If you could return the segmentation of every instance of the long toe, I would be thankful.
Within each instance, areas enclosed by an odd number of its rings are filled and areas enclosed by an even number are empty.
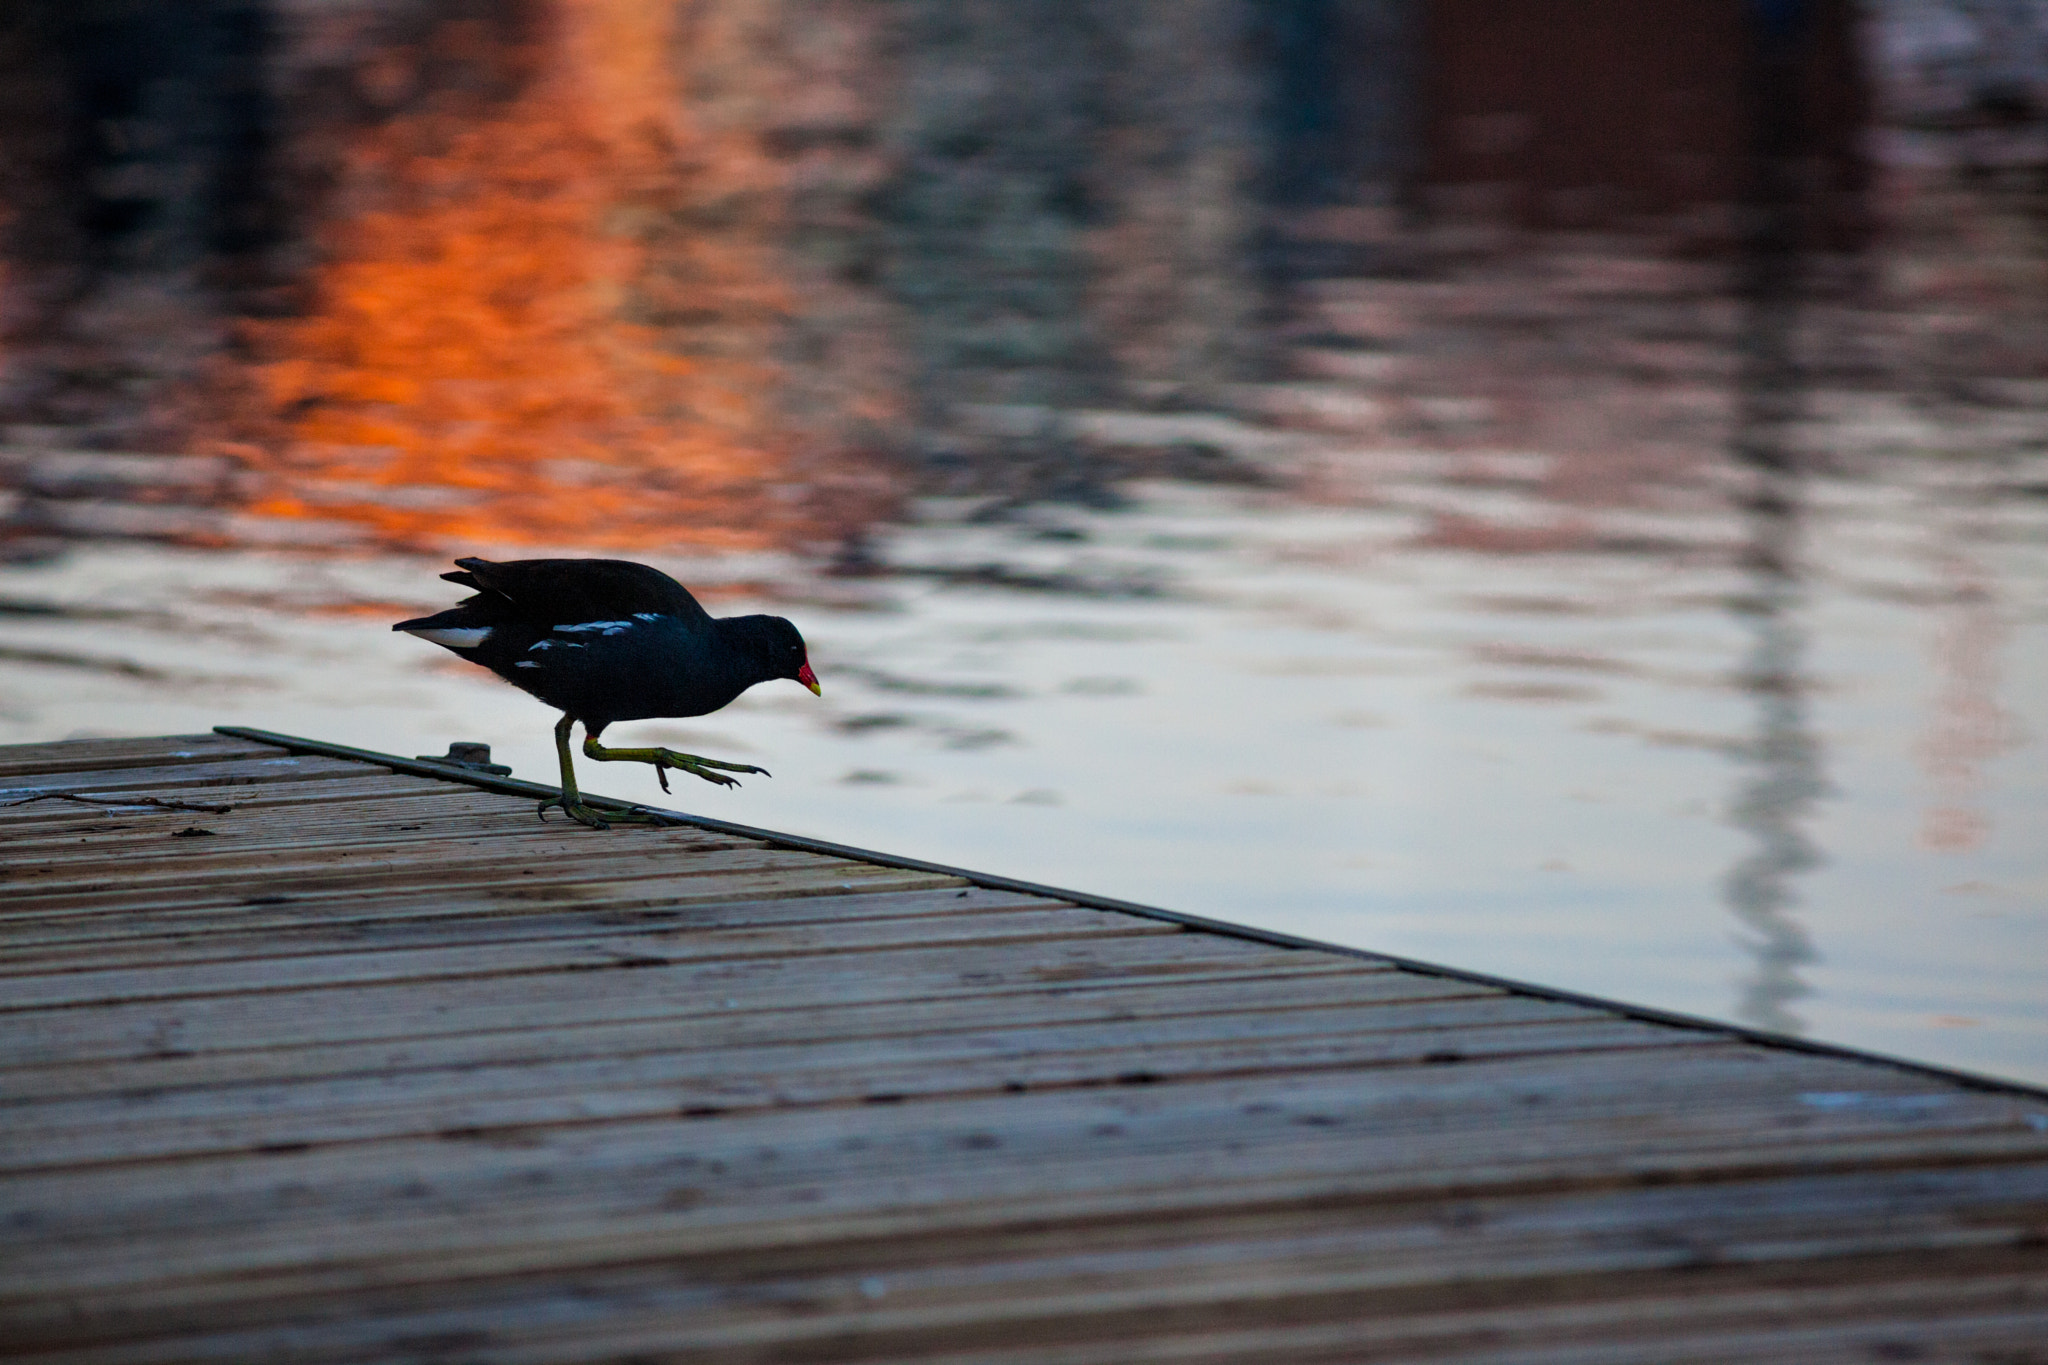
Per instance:
[[[703,765],[733,772],[756,774],[764,776],[772,775],[764,768],[753,765],[701,758],[696,761]]]
[[[735,780],[723,774],[728,772],[770,776],[768,770],[754,765],[717,760],[671,750],[663,749],[653,761],[658,777],[669,768],[685,771],[717,785],[734,786],[739,785]],[[665,793],[668,788],[664,777],[662,784]]]
[[[610,827],[607,821],[594,810],[578,802],[572,803],[558,796],[543,799],[538,803],[537,816],[545,823],[547,811],[552,807],[559,808],[574,821],[591,829],[606,830]]]
[[[681,822],[655,811],[635,808],[624,810],[610,811],[606,813],[606,818],[613,823],[640,824],[662,827],[681,824]]]

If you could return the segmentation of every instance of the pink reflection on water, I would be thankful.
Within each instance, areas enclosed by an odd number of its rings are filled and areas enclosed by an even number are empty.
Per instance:
[[[1947,603],[1937,609],[1940,622],[1929,649],[1930,664],[1938,685],[1928,704],[1924,727],[1914,747],[1915,756],[1932,789],[1918,835],[1921,846],[1941,853],[1967,852],[1981,847],[1992,829],[1992,816],[1985,806],[1984,764],[2016,748],[2022,736],[2016,719],[1999,701],[2002,673],[2000,653],[2010,635],[1993,582],[1975,557],[1951,545],[1939,557],[1939,577],[1949,590]]]

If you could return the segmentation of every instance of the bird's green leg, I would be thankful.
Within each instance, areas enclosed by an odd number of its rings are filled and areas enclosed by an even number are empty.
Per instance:
[[[582,802],[575,777],[568,739],[575,720],[565,714],[554,729],[560,767],[561,795],[543,799],[539,804],[538,813],[543,820],[549,807],[560,807],[570,818],[590,828],[607,830],[611,823],[663,823],[653,813],[634,810],[599,813]]]
[[[605,829],[616,823],[663,825],[675,823],[675,818],[637,807],[600,812],[582,802],[575,776],[569,741],[575,718],[565,714],[554,729],[561,777],[561,795],[542,799],[537,812],[544,821],[548,808],[559,807],[574,820],[590,828]],[[669,752],[664,750],[632,750],[606,751],[586,736],[586,751],[599,758],[614,757],[637,758],[643,755]],[[693,760],[708,765],[716,760]],[[686,755],[673,755],[678,759],[693,758]]]
[[[586,756],[599,761],[638,761],[654,765],[662,788],[666,793],[670,790],[666,778],[666,771],[671,768],[689,773],[718,785],[738,785],[737,780],[726,773],[749,773],[769,776],[768,770],[752,765],[731,763],[684,753],[660,747],[611,749],[601,745],[595,737],[587,735],[583,747]]]
[[[555,740],[559,759],[561,795],[542,799],[537,812],[543,820],[549,807],[559,806],[572,819],[593,829],[609,829],[607,821],[581,802],[568,740],[575,721],[565,713],[555,728]]]

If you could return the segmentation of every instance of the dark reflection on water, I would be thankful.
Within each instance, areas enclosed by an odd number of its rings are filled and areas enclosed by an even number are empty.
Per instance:
[[[1796,578],[1764,558],[1781,552],[1794,531],[1791,516],[1774,511],[1756,512],[1758,562],[1751,600],[1740,613],[1753,638],[1740,678],[1755,705],[1755,732],[1731,809],[1730,821],[1754,840],[1755,848],[1729,871],[1722,884],[1727,903],[1747,932],[1741,941],[1754,959],[1754,972],[1742,987],[1736,1013],[1747,1022],[1776,1031],[1801,1033],[1806,1025],[1789,1005],[1810,993],[1798,970],[1819,960],[1811,938],[1795,913],[1800,901],[1794,879],[1822,865],[1825,855],[1802,827],[1828,786],[1823,775],[1821,746],[1809,727],[1801,672],[1804,638],[1798,619],[1801,595]]]
[[[1812,992],[1799,970],[1819,961],[1813,940],[1795,912],[1800,904],[1796,878],[1822,865],[1826,855],[1804,828],[1826,788],[1822,747],[1809,725],[1800,568],[1805,470],[1790,433],[1801,408],[1802,382],[1794,347],[1801,273],[1801,208],[1796,161],[1802,147],[1803,119],[1798,87],[1802,5],[1759,5],[1752,11],[1750,219],[1742,272],[1743,311],[1732,454],[1752,479],[1744,497],[1748,536],[1742,559],[1748,587],[1735,612],[1751,641],[1737,678],[1755,707],[1754,736],[1743,757],[1745,772],[1731,804],[1730,821],[1755,843],[1722,881],[1723,896],[1743,928],[1742,942],[1755,967],[1741,987],[1735,1012],[1746,1022],[1779,1032],[1800,1033],[1807,1025],[1790,1006]]]
[[[1790,1004],[1811,992],[1798,970],[1819,960],[1811,938],[1794,912],[1800,903],[1794,879],[1824,863],[1824,853],[1802,827],[1827,789],[1821,744],[1811,729],[1807,712],[1806,639],[1800,616],[1804,595],[1798,571],[1802,508],[1801,473],[1785,439],[1785,427],[1797,400],[1784,334],[1791,315],[1780,299],[1759,299],[1751,313],[1749,379],[1743,392],[1735,453],[1756,477],[1746,508],[1750,538],[1743,558],[1749,586],[1735,613],[1751,640],[1737,679],[1754,704],[1754,737],[1742,756],[1745,772],[1732,801],[1730,821],[1753,840],[1755,847],[1730,870],[1722,884],[1727,903],[1746,931],[1742,941],[1754,960],[1754,972],[1742,987],[1736,1013],[1746,1022],[1781,1032],[1803,1032],[1805,1025]]]

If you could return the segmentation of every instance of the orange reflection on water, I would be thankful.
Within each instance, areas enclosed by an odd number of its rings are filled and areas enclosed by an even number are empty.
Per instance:
[[[759,339],[781,309],[781,292],[748,232],[683,227],[703,204],[767,204],[767,175],[745,139],[716,139],[687,127],[667,69],[671,6],[639,0],[560,0],[539,43],[496,59],[524,68],[520,93],[501,104],[456,97],[430,101],[364,134],[348,155],[302,316],[244,324],[254,361],[231,381],[227,418],[210,435],[276,478],[257,512],[351,520],[392,541],[528,540],[628,548],[680,543],[732,547],[761,544],[781,529],[767,490],[781,463],[763,397],[774,377]],[[448,25],[436,40],[446,48],[491,42],[477,26]]]

